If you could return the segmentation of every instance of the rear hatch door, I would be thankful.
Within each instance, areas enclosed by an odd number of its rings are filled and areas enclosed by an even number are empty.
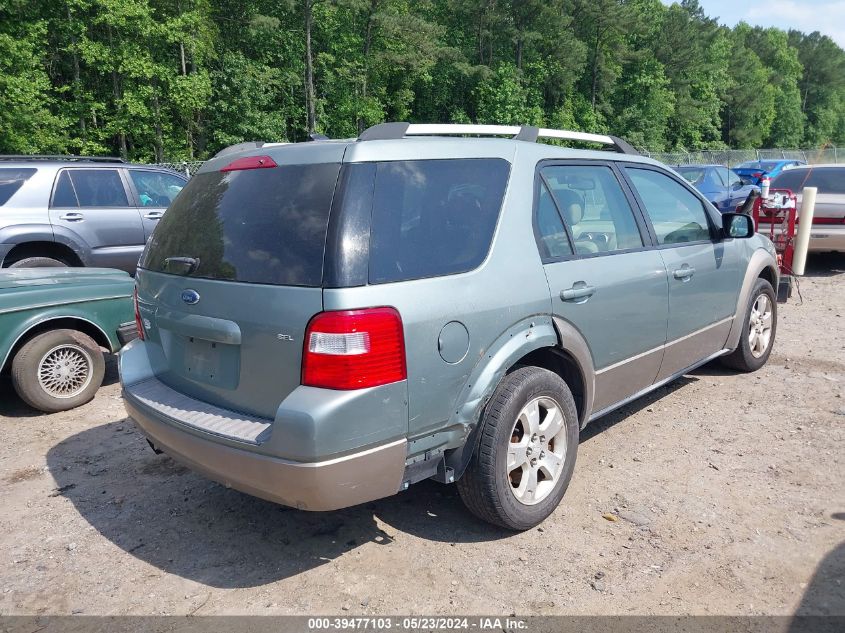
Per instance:
[[[309,318],[322,310],[322,271],[328,219],[345,145],[321,144],[312,150],[293,145],[266,150],[273,167],[265,160],[260,168],[223,171],[219,170],[244,155],[227,156],[225,161],[217,160],[192,179],[171,205],[150,240],[137,275],[139,307],[144,324],[149,356],[158,379],[179,392],[218,406],[272,419],[281,401],[299,385],[303,337]]]

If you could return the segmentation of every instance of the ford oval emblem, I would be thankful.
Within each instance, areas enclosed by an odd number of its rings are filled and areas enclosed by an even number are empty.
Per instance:
[[[200,299],[199,293],[192,289],[184,289],[181,294],[181,298],[186,304],[193,305],[198,303]]]

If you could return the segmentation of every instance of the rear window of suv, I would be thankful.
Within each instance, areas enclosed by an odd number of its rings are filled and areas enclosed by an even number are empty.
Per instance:
[[[479,266],[488,253],[508,180],[510,165],[506,160],[479,158],[383,162],[377,164],[374,190],[370,242],[369,283],[384,283],[454,274],[469,271]]]
[[[34,168],[0,168],[0,206],[4,205],[37,170]]]
[[[281,165],[275,168],[238,171],[201,173],[191,179],[170,207],[153,233],[142,260],[141,267],[149,270],[205,278],[278,285],[321,286],[323,259],[330,208],[340,166],[336,163],[302,165]],[[189,258],[197,263],[193,266],[185,267],[175,258]]]

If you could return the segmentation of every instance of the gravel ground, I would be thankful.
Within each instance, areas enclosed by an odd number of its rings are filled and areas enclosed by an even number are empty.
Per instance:
[[[517,536],[494,529],[466,514],[454,488],[427,481],[389,499],[333,513],[305,513],[273,505],[214,484],[151,451],[124,413],[114,363],[110,363],[105,385],[93,402],[72,412],[41,416],[19,403],[6,379],[0,380],[0,561],[0,614],[460,614],[464,613],[569,614],[845,614],[845,256],[812,257],[809,275],[800,283],[804,299],[782,306],[775,350],[767,366],[753,375],[738,375],[711,364],[590,426],[583,434],[574,478],[562,505],[541,527]]]

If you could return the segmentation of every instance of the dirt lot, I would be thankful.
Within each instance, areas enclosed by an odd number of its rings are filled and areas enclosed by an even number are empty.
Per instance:
[[[213,484],[151,451],[125,415],[113,362],[99,396],[91,404],[66,414],[38,415],[18,402],[7,380],[0,381],[0,561],[0,614],[157,614],[428,613],[738,614],[845,613],[845,257],[815,257],[801,287],[804,299],[782,307],[775,351],[766,367],[754,375],[735,375],[712,364],[587,428],[582,438],[575,475],[562,505],[541,527],[518,536],[498,531],[469,517],[453,488],[426,481],[393,498],[335,513],[311,514],[279,507]]]

